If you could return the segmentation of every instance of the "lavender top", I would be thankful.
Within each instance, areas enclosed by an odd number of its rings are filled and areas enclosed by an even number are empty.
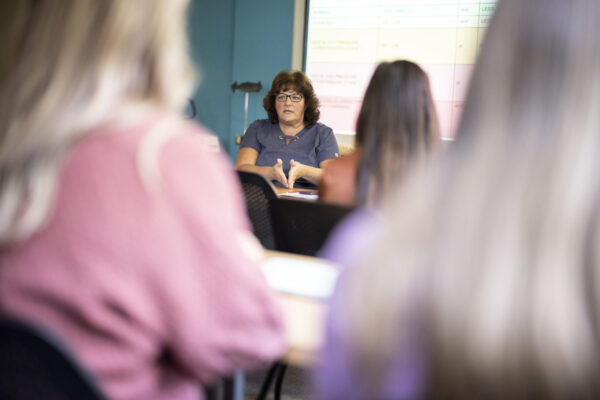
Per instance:
[[[345,268],[340,276],[333,296],[329,303],[329,310],[326,325],[325,342],[319,358],[320,362],[315,369],[313,380],[318,400],[344,399],[349,400],[378,399],[414,399],[422,397],[426,370],[424,353],[418,339],[418,327],[399,327],[399,334],[410,335],[408,342],[412,346],[400,348],[390,343],[391,360],[387,375],[383,379],[374,394],[361,384],[363,374],[360,363],[354,360],[353,345],[347,332],[340,328],[338,321],[341,315],[353,312],[346,307],[339,290],[348,275],[352,273],[354,264],[363,257],[368,257],[369,248],[379,239],[381,217],[377,212],[363,209],[351,214],[336,228],[319,255],[337,263]],[[374,327],[372,335],[377,335],[377,331]]]

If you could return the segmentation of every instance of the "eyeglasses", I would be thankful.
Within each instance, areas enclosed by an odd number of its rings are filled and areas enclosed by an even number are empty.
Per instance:
[[[302,95],[298,94],[283,94],[283,93],[276,96],[276,100],[279,102],[284,102],[288,99],[286,98],[290,98],[291,101],[296,103],[301,101],[303,97]]]

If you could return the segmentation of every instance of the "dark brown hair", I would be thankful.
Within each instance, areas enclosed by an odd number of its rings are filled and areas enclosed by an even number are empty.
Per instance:
[[[320,114],[319,107],[319,101],[315,93],[310,79],[301,71],[281,71],[275,77],[272,83],[271,88],[265,96],[263,100],[263,107],[267,112],[269,119],[272,123],[278,123],[278,117],[275,106],[276,97],[282,89],[292,88],[303,96],[305,101],[304,122],[307,127],[314,125],[319,119]]]
[[[375,201],[379,201],[384,193],[404,174],[410,165],[430,152],[440,141],[438,122],[427,75],[418,65],[411,61],[400,61],[380,63],[374,73],[366,90],[356,126],[356,146],[362,153],[357,172],[356,198],[357,204],[365,204],[370,194],[371,180],[375,183]]]

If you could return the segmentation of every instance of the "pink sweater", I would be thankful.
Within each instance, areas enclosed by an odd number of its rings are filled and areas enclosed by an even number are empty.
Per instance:
[[[191,125],[183,126],[187,132],[168,141],[158,153],[162,183],[157,192],[148,191],[142,184],[136,165],[139,144],[152,122],[124,130],[104,128],[79,141],[68,154],[60,174],[57,201],[48,224],[28,241],[0,250],[0,310],[40,323],[64,341],[82,365],[98,378],[101,389],[112,399],[202,399],[201,386],[235,370],[252,368],[278,357],[285,349],[282,317],[274,296],[257,266],[244,251],[239,239],[250,233],[239,186],[231,168],[220,154],[206,152],[201,139],[205,133]]]

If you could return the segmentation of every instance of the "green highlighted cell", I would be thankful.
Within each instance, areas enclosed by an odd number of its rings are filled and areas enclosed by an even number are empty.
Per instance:
[[[479,7],[479,15],[484,16],[492,16],[495,11],[497,6],[497,2],[488,2],[486,3],[481,3]]]

